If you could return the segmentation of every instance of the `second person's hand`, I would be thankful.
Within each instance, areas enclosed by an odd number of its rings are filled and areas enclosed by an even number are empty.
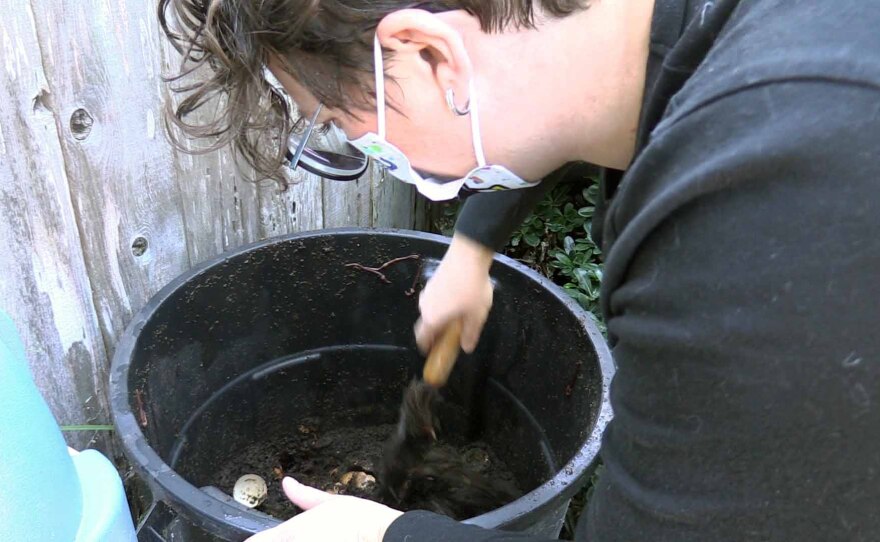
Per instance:
[[[301,484],[290,477],[281,481],[284,492],[289,499],[305,511],[279,525],[248,538],[246,542],[382,542],[387,529],[403,513],[376,502],[351,496],[333,495],[312,487]]]
[[[459,318],[462,323],[461,348],[469,353],[475,349],[493,302],[493,289],[489,274],[494,254],[492,250],[460,234],[456,234],[436,272],[426,285],[419,298],[419,307],[421,315],[415,326],[416,340],[421,350],[426,353],[448,323]]]

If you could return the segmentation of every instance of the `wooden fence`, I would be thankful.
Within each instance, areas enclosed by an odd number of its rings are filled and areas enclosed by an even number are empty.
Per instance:
[[[373,171],[356,183],[335,183],[308,176],[284,193],[274,185],[257,186],[242,179],[228,151],[198,156],[177,153],[165,139],[160,112],[169,95],[160,75],[173,71],[178,61],[158,30],[154,0],[0,0],[0,186],[0,308],[10,314],[21,332],[38,386],[61,424],[109,423],[106,390],[109,361],[118,337],[132,316],[158,289],[195,264],[245,243],[291,232],[340,226],[419,227],[422,213],[411,188]],[[73,445],[83,446],[94,438],[94,433],[68,438]]]

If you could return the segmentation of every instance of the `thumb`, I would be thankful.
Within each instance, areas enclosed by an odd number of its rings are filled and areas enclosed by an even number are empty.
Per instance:
[[[488,317],[489,311],[488,309],[473,312],[464,316],[462,323],[461,348],[467,353],[473,353],[477,346],[484,326]]]
[[[414,326],[414,330],[416,341],[420,351],[424,354],[427,354],[430,350],[438,335],[439,326],[433,325],[429,325],[423,318],[419,318]]]
[[[282,482],[282,486],[285,494],[295,505],[304,510],[308,510],[317,506],[333,498],[333,495],[312,487],[304,485],[289,477],[285,477]]]

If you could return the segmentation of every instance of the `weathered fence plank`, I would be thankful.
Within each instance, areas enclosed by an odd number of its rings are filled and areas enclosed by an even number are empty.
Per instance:
[[[54,100],[44,75],[33,15],[29,5],[13,0],[0,0],[0,13],[5,14],[0,30],[0,63],[5,69],[0,80],[0,240],[0,308],[11,315],[21,334],[37,384],[60,424],[108,423],[105,394],[108,360],[92,300],[93,293],[82,255],[81,240],[70,198],[70,189],[52,109]],[[71,444],[84,447],[95,434],[69,434]]]
[[[365,177],[356,181],[344,182],[324,180],[323,199],[324,223],[325,227],[329,228],[347,226],[371,226],[372,214],[372,184],[369,178]]]
[[[32,0],[45,69],[55,104],[55,111],[75,207],[83,237],[85,259],[93,289],[98,319],[110,350],[132,314],[163,285],[189,267],[185,230],[172,150],[161,134],[160,116],[162,97],[159,75],[162,59],[156,18],[152,2],[107,2],[99,0]]]
[[[235,233],[238,225],[230,226],[224,207],[225,190],[228,185],[226,176],[235,176],[235,171],[228,171],[225,163],[226,155],[222,153],[213,153],[209,155],[195,155],[177,154],[176,161],[178,174],[177,180],[183,204],[182,207],[189,263],[193,265],[208,259],[223,251],[226,245],[225,240],[230,233]]]
[[[428,220],[431,204],[427,199],[417,194],[415,190],[413,190],[413,195],[415,203],[413,207],[413,224],[412,228],[416,230],[424,231],[428,229]]]
[[[324,228],[324,213],[322,207],[322,197],[323,187],[320,179],[312,175],[308,175],[303,172],[297,172],[293,179],[296,183],[291,185],[285,190],[281,190],[278,185],[272,182],[262,182],[259,187],[262,237],[266,238],[289,233],[319,229]]]
[[[187,247],[190,265],[194,265],[211,258],[227,250],[261,238],[259,199],[256,185],[245,181],[238,168],[245,166],[237,164],[229,147],[210,152],[190,154],[173,149],[176,163],[176,176],[180,192]],[[159,41],[163,61],[161,75],[165,77],[178,73],[181,67],[181,54],[161,35]],[[217,103],[207,105],[194,113],[187,121],[198,124],[215,117]],[[160,89],[164,102],[176,105],[180,97],[177,93],[171,92],[168,85],[162,84]],[[204,148],[205,142],[189,142],[193,150]],[[163,139],[167,129],[177,130],[173,127],[167,127],[163,121]],[[206,72],[198,72],[196,76],[206,76]]]
[[[413,229],[415,225],[415,200],[416,194],[413,186],[399,181],[384,173],[377,165],[371,165],[372,202],[373,200],[371,223],[372,227],[384,227]],[[401,205],[400,201],[409,201],[411,205]]]
[[[244,179],[229,149],[223,149],[203,154],[188,154],[174,150],[177,167],[176,177],[180,193],[188,254],[190,265],[195,265],[216,256],[225,251],[262,238],[263,234],[260,224],[260,216],[258,186]]]

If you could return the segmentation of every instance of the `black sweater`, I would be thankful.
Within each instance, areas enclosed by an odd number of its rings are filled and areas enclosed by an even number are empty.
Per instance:
[[[605,434],[602,455],[606,468],[578,530],[577,540],[593,542],[635,541],[879,541],[880,535],[880,2],[874,0],[657,0],[652,35],[652,52],[637,154],[625,176],[606,175],[604,189],[611,198],[602,233],[606,262],[602,291],[604,312],[618,370],[610,393],[615,415]],[[498,248],[534,202],[533,190],[473,196],[466,204],[457,231]],[[535,540],[529,537],[479,529],[422,511],[403,515],[389,528],[385,542]]]

